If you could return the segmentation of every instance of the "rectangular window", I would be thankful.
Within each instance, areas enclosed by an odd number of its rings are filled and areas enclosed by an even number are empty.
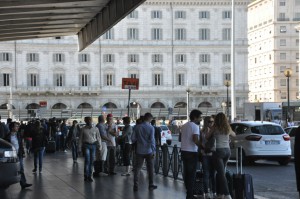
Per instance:
[[[281,99],[287,99],[287,93],[285,92],[281,92]]]
[[[285,13],[279,13],[279,20],[285,20]]]
[[[296,79],[296,85],[298,88],[299,84],[299,79]]]
[[[200,63],[209,63],[210,61],[210,54],[200,54],[199,59]]]
[[[296,53],[296,60],[299,60],[299,53]]]
[[[231,63],[231,54],[223,54],[223,63]]]
[[[231,19],[231,11],[223,11],[222,14],[223,19]]]
[[[0,74],[2,75],[2,79],[1,84],[3,86],[10,86],[10,74],[8,73],[2,73],[4,74]]]
[[[209,86],[210,84],[210,83],[209,80],[210,82],[209,77],[211,75],[207,74],[201,74],[201,86]]]
[[[60,87],[64,86],[64,74],[56,73],[58,74],[54,74],[54,82],[55,86]]]
[[[128,31],[128,40],[138,40],[138,29],[136,28],[129,28]]]
[[[115,30],[111,29],[109,30],[105,33],[104,37],[106,40],[110,40],[114,39],[114,31]]]
[[[286,40],[284,39],[280,39],[280,46],[286,46]]]
[[[210,40],[210,29],[204,28],[206,29],[199,29],[199,40]]]
[[[154,10],[156,11],[152,11],[151,14],[151,18],[154,19],[162,19],[162,11],[160,11]]]
[[[279,5],[281,6],[285,6],[286,4],[285,0],[280,0]]]
[[[135,79],[139,76],[137,74],[131,74],[130,73],[129,78],[133,78]]]
[[[159,86],[162,85],[161,78],[162,78],[162,74],[154,74],[154,84],[155,86]]]
[[[38,86],[38,74],[29,74],[29,85],[28,86],[34,87]]]
[[[64,62],[64,54],[60,53],[56,53],[54,54],[53,55],[53,61],[56,62]]]
[[[287,79],[280,79],[280,86],[286,86],[287,81],[285,80]]]
[[[135,10],[131,12],[128,16],[128,18],[133,19],[138,19],[138,11]]]
[[[299,39],[296,39],[296,46],[299,46]]]
[[[80,86],[86,87],[87,85],[88,87],[89,79],[89,75],[87,74],[81,74],[80,79]]]
[[[177,85],[180,86],[184,86],[185,84],[184,74],[177,74]]]
[[[280,66],[280,73],[284,73],[284,72],[286,68],[286,66]]]
[[[152,55],[152,62],[155,63],[162,63],[163,61],[163,55],[161,54],[156,54]]]
[[[177,54],[176,56],[176,60],[174,60],[178,63],[185,63],[186,61],[186,55],[184,54]]]
[[[299,71],[299,66],[295,65],[297,66],[295,67],[296,69],[297,74]]]
[[[231,40],[231,28],[224,28],[222,31],[222,39],[225,40]]]
[[[231,74],[229,73],[225,73],[224,76],[224,80],[231,81]]]
[[[199,19],[209,19],[210,17],[210,12],[208,11],[200,11],[199,14]]]
[[[89,54],[80,54],[79,57],[79,62],[89,62]]]
[[[37,53],[28,53],[27,56],[27,62],[38,62],[39,60],[39,54]]]
[[[163,36],[162,35],[162,29],[160,28],[153,28],[151,31],[152,36],[152,40],[162,40]]]
[[[287,31],[286,26],[280,26],[280,33],[286,33]]]
[[[112,54],[105,54],[104,53],[103,58],[104,63],[113,63],[114,61],[114,55]]]
[[[0,61],[6,62],[11,61],[12,61],[12,53],[8,53],[4,52],[5,53],[0,53]]]
[[[128,57],[128,62],[132,63],[136,63],[139,62],[139,55],[137,54],[129,54]]]
[[[280,53],[280,60],[286,60],[286,53]]]
[[[113,74],[106,74],[106,86],[113,86]]]
[[[175,40],[186,40],[186,30],[182,28],[177,28],[179,29],[175,29]]]
[[[185,19],[186,17],[186,12],[184,11],[175,11],[175,19]]]

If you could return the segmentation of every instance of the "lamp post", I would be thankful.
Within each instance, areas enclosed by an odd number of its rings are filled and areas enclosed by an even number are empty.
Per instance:
[[[288,125],[288,121],[290,108],[290,103],[289,88],[289,80],[292,75],[292,70],[290,68],[286,68],[288,69],[285,69],[284,74],[287,78],[287,104],[286,119],[286,126]]]
[[[228,120],[229,118],[229,88],[231,84],[230,80],[225,80],[224,85],[226,86],[227,90],[227,94],[226,109],[226,113]]]
[[[186,89],[187,97],[187,121],[189,118],[189,93],[191,92],[190,88],[188,88]]]

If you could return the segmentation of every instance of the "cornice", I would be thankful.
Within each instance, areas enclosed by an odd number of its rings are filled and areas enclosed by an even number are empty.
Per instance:
[[[158,0],[148,0],[142,5],[171,5],[169,4],[176,5],[197,5],[203,6],[222,5],[231,5],[231,0],[193,0],[186,0],[188,1],[182,0],[166,0],[162,1]],[[235,5],[243,5],[247,6],[250,2],[250,0],[238,0],[240,1],[235,1]]]

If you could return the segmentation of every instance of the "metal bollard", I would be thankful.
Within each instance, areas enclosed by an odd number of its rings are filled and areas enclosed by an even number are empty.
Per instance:
[[[168,172],[169,158],[169,153],[167,144],[164,144],[162,147],[162,171],[164,176],[166,177],[168,176]]]

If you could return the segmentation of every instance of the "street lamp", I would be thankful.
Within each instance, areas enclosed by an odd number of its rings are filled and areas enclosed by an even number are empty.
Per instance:
[[[226,113],[228,119],[229,117],[229,88],[231,84],[230,80],[225,80],[224,84],[227,88],[227,94],[226,109]]]
[[[289,114],[290,108],[290,104],[289,89],[289,80],[292,75],[292,70],[290,68],[286,68],[288,69],[285,69],[284,74],[287,78],[287,104],[286,119],[286,126],[288,123]]]
[[[187,97],[187,122],[189,118],[189,93],[191,92],[190,88],[188,88],[186,89]]]

